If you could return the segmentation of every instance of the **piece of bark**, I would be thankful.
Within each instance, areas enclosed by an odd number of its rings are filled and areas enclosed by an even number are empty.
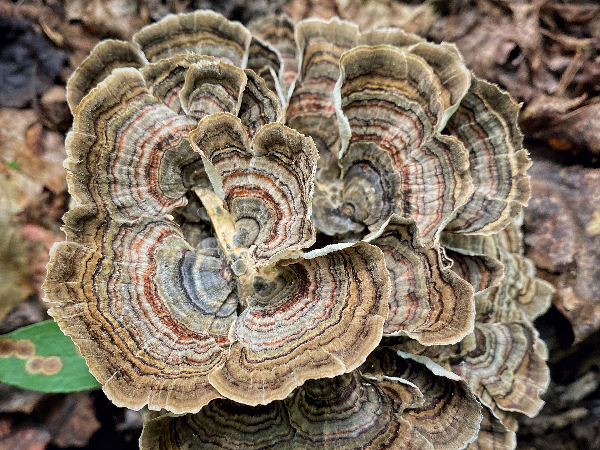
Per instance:
[[[539,268],[544,269],[552,278],[557,289],[555,305],[571,322],[577,343],[600,328],[600,170],[577,167],[562,168],[550,162],[537,162],[530,168],[532,192],[532,198],[525,212],[525,241],[528,246],[527,256],[533,260]]]
[[[92,400],[89,394],[84,393],[80,394],[74,394],[67,397],[59,414],[55,416],[53,421],[56,427],[51,427],[52,431],[52,443],[61,448],[74,447],[85,447],[88,443],[91,437],[101,426],[100,422],[98,421]]]

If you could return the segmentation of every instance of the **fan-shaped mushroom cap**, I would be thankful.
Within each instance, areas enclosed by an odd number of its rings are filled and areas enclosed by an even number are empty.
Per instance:
[[[422,403],[405,407],[403,417],[431,442],[435,449],[455,449],[462,448],[476,438],[482,418],[481,407],[466,383],[453,373],[445,370],[427,358],[396,351],[389,347],[381,346],[371,354],[361,369],[365,377],[371,380],[385,392],[389,392],[388,386],[398,379],[404,380],[415,385],[423,395]]]
[[[424,243],[430,244],[456,208],[464,203],[472,188],[468,167],[466,150],[458,140],[436,132],[445,111],[441,83],[435,72],[421,57],[400,51],[390,46],[358,47],[344,54],[340,61],[341,74],[335,92],[343,143],[341,156],[342,176],[345,184],[342,199],[349,207],[353,220],[376,230],[394,213],[415,220]],[[360,177],[360,172],[366,172],[367,176]]]
[[[257,36],[273,47],[278,53],[283,65],[283,69],[279,76],[283,92],[283,97],[282,102],[288,98],[288,94],[295,80],[298,71],[297,50],[294,34],[295,32],[295,25],[287,15],[270,15],[252,22],[248,25],[248,29],[252,32],[254,36]]]
[[[253,265],[267,265],[275,255],[311,246],[315,239],[315,231],[310,219],[310,206],[313,189],[312,181],[318,156],[311,140],[281,124],[275,123],[264,126],[255,137],[251,149],[241,120],[229,114],[213,114],[202,120],[190,136],[191,142],[211,166],[207,171],[214,173],[215,192],[222,194],[235,226],[233,241],[236,246],[248,248],[249,262]]]
[[[229,342],[227,334],[236,314],[236,294],[231,272],[221,258],[196,252],[185,243],[177,226],[163,218],[132,221],[113,220],[101,221],[88,220],[78,231],[78,242],[59,243],[53,248],[44,287],[47,300],[55,304],[49,311],[62,328],[79,346],[94,376],[101,382],[106,393],[116,404],[138,409],[147,404],[153,409],[167,408],[176,412],[198,411],[200,407],[220,395],[208,383],[208,372],[224,361],[225,355],[220,345]],[[71,214],[64,219],[69,228]]]
[[[286,261],[280,260],[312,244],[316,236],[310,218],[317,152],[311,140],[277,122],[283,115],[278,98],[255,73],[229,64],[244,65],[251,37],[244,28],[208,11],[170,17],[137,33],[135,39],[152,62],[137,70],[111,62],[110,48],[120,49],[130,61],[135,45],[107,42],[86,61],[80,75],[93,77],[78,95],[83,97],[75,110],[74,126],[67,140],[69,187],[76,206],[64,216],[67,241],[54,247],[44,288],[56,321],[74,339],[109,397],[122,406],[195,413],[210,400],[225,395],[245,403],[260,404],[283,398],[308,379],[341,375],[359,366],[379,342],[388,309],[389,284],[382,251],[366,243],[334,247]],[[214,239],[208,231],[203,223],[213,225]],[[103,72],[97,60],[104,61],[109,67]],[[184,230],[172,220],[180,217]],[[208,174],[216,194],[206,182]]]
[[[466,448],[468,450],[514,450],[516,447],[516,433],[504,426],[500,420],[492,411],[488,406],[484,404],[482,409],[483,415],[483,419],[481,423],[479,433],[476,440],[469,444]]]
[[[479,233],[488,234],[502,230],[516,218],[530,197],[529,177],[525,173],[531,162],[522,146],[523,137],[518,127],[518,113],[520,106],[513,101],[508,94],[503,92],[495,85],[473,77],[469,91],[460,104],[458,109],[448,122],[448,130],[462,142],[468,150],[470,164],[469,168],[473,181],[473,191],[467,203],[460,208],[455,218],[446,226],[446,230],[458,233]]]
[[[202,56],[194,54],[180,54],[169,58],[156,61],[145,66],[140,69],[150,92],[162,102],[178,114],[183,114],[179,93],[185,82],[188,69],[194,64],[209,60],[211,57]]]
[[[470,284],[474,289],[476,293],[480,292],[492,287],[499,285],[504,276],[504,265],[499,261],[494,258],[484,255],[466,255],[445,248],[445,254],[453,263],[451,269]]]
[[[263,79],[249,69],[246,69],[247,82],[244,90],[238,115],[243,124],[251,143],[259,129],[264,125],[275,122],[280,122],[283,117],[283,111],[278,98],[268,87]]]
[[[240,24],[229,21],[219,14],[209,11],[197,11],[197,12],[175,16],[171,15],[159,22],[145,27],[133,37],[135,44],[113,40],[106,40],[97,45],[89,56],[79,67],[69,81],[67,86],[69,106],[73,114],[78,103],[99,83],[110,75],[114,69],[123,67],[142,68],[149,62],[159,62],[158,69],[148,68],[148,77],[164,75],[173,76],[173,72],[178,72],[174,66],[171,70],[162,72],[165,63],[160,61],[178,55],[177,61],[185,61],[185,54],[189,54],[192,59],[197,55],[213,56],[217,59],[243,68],[246,63],[252,34]],[[175,83],[167,83],[170,87],[174,87]]]
[[[309,259],[295,259],[283,262],[271,280],[258,276],[254,277],[255,295],[248,299],[249,305],[236,322],[233,332],[236,341],[230,347],[227,362],[211,374],[210,381],[225,397],[248,404],[259,404],[282,398],[307,379],[329,377],[348,372],[359,366],[380,341],[383,323],[387,314],[385,299],[389,292],[382,255],[378,249],[360,241],[353,246]]]
[[[515,411],[534,415],[543,403],[538,396],[548,383],[545,348],[528,322],[546,309],[553,289],[535,277],[533,265],[523,256],[522,237],[512,222],[528,198],[527,158],[516,123],[517,106],[496,87],[472,77],[453,44],[431,44],[414,35],[393,29],[359,32],[357,26],[337,19],[304,21],[296,27],[285,15],[262,19],[251,26],[255,33],[208,10],[164,18],[134,35],[134,44],[108,40],[98,46],[69,81],[68,95],[75,122],[67,140],[69,188],[76,205],[64,217],[67,242],[54,246],[44,288],[56,321],[73,338],[109,397],[122,406],[198,413],[188,417],[163,417],[149,423],[142,438],[142,448],[423,449],[479,448],[504,449],[514,444]],[[363,238],[372,243],[338,244],[304,253],[316,240],[311,213],[319,230],[339,241]],[[423,357],[379,349],[365,362],[384,334],[409,336],[392,338]],[[466,384],[488,407],[479,435],[480,408]],[[425,355],[455,372],[448,373]]]
[[[328,217],[327,211],[337,205],[339,193],[342,188],[338,163],[338,155],[340,146],[338,126],[333,97],[334,87],[339,77],[339,60],[342,54],[356,45],[358,30],[356,25],[335,18],[328,21],[317,19],[309,19],[298,24],[296,28],[297,53],[299,60],[299,71],[286,109],[286,124],[302,133],[312,137],[319,151],[320,159],[315,180],[316,186],[314,200],[315,211],[313,218],[319,230],[331,235],[337,232],[358,231],[364,226],[354,226],[346,221],[340,227],[330,222],[338,217]]]
[[[214,56],[220,60],[238,67],[245,68],[247,53],[251,38],[251,33],[240,23],[229,21],[220,14],[210,11],[197,11],[188,14],[170,15],[158,22],[143,28],[133,36],[133,41],[139,45],[148,60],[152,62],[179,54],[192,53],[200,55]]]
[[[253,71],[264,80],[268,88],[273,92],[277,92],[282,102],[285,102],[279,77],[279,74],[283,73],[283,63],[279,52],[274,47],[253,35],[250,45],[247,64],[247,68]]]
[[[497,286],[477,293],[475,297],[477,316],[488,322],[507,322],[517,320],[533,320],[549,308],[554,289],[548,282],[535,277],[535,267],[532,261],[522,256],[522,236],[516,224],[496,234],[488,236],[474,235],[462,235],[450,233],[444,233],[442,237],[442,245],[454,250],[453,254],[457,261],[464,261],[484,258],[491,259],[504,267],[504,276]],[[462,273],[470,283],[480,282],[487,277],[483,274],[479,274],[472,271],[466,272]]]
[[[319,380],[311,381],[292,398],[289,406],[291,423],[298,429],[298,436],[306,445],[325,450],[334,445],[338,448],[363,449],[434,449],[431,443],[393,408],[392,400],[375,386],[364,382],[356,372],[331,380]]]
[[[190,66],[186,73],[184,84],[179,92],[181,106],[186,115],[199,120],[209,115],[223,112],[238,114],[242,95],[247,79],[243,70],[228,64],[220,62],[216,64],[210,60],[202,60]]]
[[[374,30],[359,35],[356,25],[334,19],[327,22],[317,20],[305,21],[297,27],[297,38],[301,59],[299,76],[287,112],[287,119],[290,126],[312,135],[322,156],[316,179],[315,207],[314,220],[321,231],[331,235],[357,231],[373,223],[362,223],[363,215],[354,211],[361,199],[351,197],[348,201],[348,191],[354,189],[358,197],[370,188],[372,183],[394,185],[393,181],[375,181],[365,175],[366,180],[362,181],[359,175],[340,178],[337,159],[340,147],[336,118],[333,114],[335,93],[332,88],[339,74],[338,62],[343,52],[357,45],[375,46],[385,44],[402,49],[402,54],[416,55],[433,73],[436,83],[426,89],[427,80],[418,88],[426,88],[421,92],[409,91],[407,95],[417,101],[435,90],[442,112],[433,125],[436,131],[443,128],[449,116],[453,113],[469,87],[470,75],[455,47],[448,44],[436,45],[425,43],[422,39],[399,30]],[[401,192],[380,192],[381,186],[375,186],[376,192],[366,199],[367,207],[376,208],[390,200],[384,196],[401,197]],[[370,136],[384,147],[389,139],[385,132]],[[379,94],[387,102],[386,87],[380,86]],[[375,57],[364,52],[359,58],[370,57],[369,64],[373,65]],[[384,69],[396,75],[394,62]],[[374,111],[365,106],[362,120]],[[348,131],[346,121],[342,120],[342,135]],[[384,220],[389,217],[390,211],[383,211]],[[382,173],[386,168],[370,169]],[[398,84],[402,83],[403,74],[399,74]],[[375,76],[375,70],[367,76]],[[347,167],[342,159],[341,167]],[[426,183],[431,181],[427,179],[420,181]],[[363,184],[358,188],[352,188],[358,184]],[[384,129],[391,128],[386,123]],[[436,184],[439,180],[430,180]],[[423,152],[429,151],[426,147]],[[361,173],[365,170],[356,170]]]
[[[288,103],[286,114],[286,119],[289,126],[324,143],[323,151],[330,151],[336,158],[338,149],[335,144],[339,136],[333,97],[333,90],[339,76],[339,61],[342,54],[346,51],[356,46],[358,26],[335,18],[328,21],[317,19],[311,19],[303,21],[296,26],[296,39],[298,48],[299,64],[299,70],[294,89]]]
[[[430,248],[419,245],[419,233],[415,221],[403,219],[394,214],[384,227],[383,231],[369,242],[377,246],[383,251],[392,287],[389,303],[390,311],[384,327],[384,335],[403,333],[426,345],[455,343],[474,330],[475,308],[472,286],[447,268],[437,246]]]
[[[175,417],[164,415],[145,424],[140,440],[140,450],[248,450],[291,449],[295,431],[291,426],[284,402],[276,401],[266,405],[251,407],[226,400],[216,400],[204,407],[198,414]]]
[[[218,394],[208,383],[228,397],[250,404],[266,403],[284,397],[306,379],[336,375],[355,369],[379,342],[387,308],[385,300],[389,292],[382,255],[378,249],[365,243],[310,259],[292,260],[276,270],[271,279],[253,277],[255,295],[248,300],[249,306],[236,321],[237,295],[234,276],[223,258],[200,249],[195,251],[184,241],[177,226],[164,219],[141,219],[133,223],[129,221],[86,222],[77,232],[79,244],[72,242],[58,244],[53,251],[44,288],[48,300],[56,304],[50,311],[60,325],[79,345],[93,373],[103,385],[106,394],[118,404],[138,409],[147,402],[152,410],[164,408],[176,412],[195,412]]]
[[[503,322],[507,321],[525,319],[532,321],[543,313],[550,307],[552,296],[555,290],[550,283],[535,277],[535,268],[532,261],[522,256],[506,252],[501,259],[502,263],[505,268],[505,276],[498,286],[487,291],[479,293],[475,296],[477,313],[478,317],[486,317],[490,320]]]
[[[103,384],[107,394],[119,404],[140,408],[146,401],[152,409],[166,408],[175,412],[196,411],[217,394],[207,381],[228,397],[252,404],[265,403],[285,396],[306,379],[336,375],[355,369],[379,342],[387,310],[388,284],[382,253],[366,242],[306,259],[293,260],[251,276],[253,297],[243,300],[249,306],[234,326],[237,302],[234,274],[246,275],[234,265],[232,273],[223,258],[196,252],[184,241],[177,226],[165,219],[140,218],[136,221],[104,218],[86,204],[76,208],[65,216],[69,240],[77,241],[59,245],[53,254],[45,287],[48,299],[59,304],[50,311],[64,329],[79,343],[92,371]],[[269,149],[273,163],[278,162],[284,174],[293,165],[291,159],[301,166],[303,157],[317,157],[304,138],[281,125],[262,127],[255,140],[255,160],[252,170],[261,168],[260,155]],[[201,124],[224,117],[237,124],[238,135],[245,133],[239,119],[229,115],[210,115]],[[111,344],[99,336],[108,328],[116,330]],[[220,163],[207,145],[202,145],[218,167]],[[217,134],[210,143],[221,142],[218,127],[210,127]],[[301,175],[310,187],[311,170]],[[271,170],[262,174],[264,179],[276,176]],[[148,359],[138,363],[141,352],[148,353]],[[287,143],[296,155],[284,154]],[[96,316],[101,316],[106,323],[99,326]],[[229,351],[224,354],[221,345],[229,344]],[[297,143],[280,140],[286,136]],[[187,361],[190,374],[184,375]],[[289,220],[284,211],[279,218]],[[88,266],[86,260],[99,261]],[[219,222],[213,222],[219,233]]]
[[[77,106],[86,95],[99,83],[111,74],[114,69],[126,67],[139,68],[143,67],[147,62],[140,49],[135,45],[127,42],[114,40],[105,40],[98,44],[91,53],[77,69],[73,76],[68,80],[67,87],[67,98],[70,110],[74,114]]]
[[[471,73],[466,67],[462,58],[455,45],[446,43],[436,44],[427,42],[419,36],[399,29],[376,29],[367,31],[360,34],[357,44],[362,45],[374,46],[383,44],[393,46],[416,55],[424,59],[433,70],[440,81],[442,88],[441,94],[445,112],[438,129],[442,130],[448,119],[456,110],[462,99],[469,89],[471,77]]]
[[[185,203],[184,195],[186,190],[181,179],[181,171],[188,165],[199,159],[191,149],[186,135],[195,127],[195,120],[176,114],[148,92],[142,75],[135,69],[118,69],[81,101],[74,118],[73,127],[66,140],[68,158],[64,164],[67,169],[70,192],[78,204],[94,208],[96,214],[131,219],[160,216]]]
[[[549,370],[546,364],[547,350],[530,323],[522,321],[504,323],[476,323],[474,333],[466,337],[459,345],[426,347],[413,341],[401,343],[399,347],[404,351],[430,358],[463,378],[478,397],[509,430],[516,431],[517,423],[513,413],[518,412],[534,417],[545,403],[539,397],[546,389],[549,382]]]
[[[539,339],[535,330],[528,323],[512,322],[505,324],[494,323],[488,324],[476,324],[475,333],[475,348],[467,353],[460,363],[452,366],[452,371],[465,379],[473,391],[494,410],[495,405],[502,410],[520,412],[531,417],[536,416],[544,403],[540,398],[540,394],[545,391],[549,383],[549,371],[545,361],[547,352],[543,343]]]
[[[141,450],[226,449],[278,449],[301,450],[308,448],[325,450],[330,448],[356,450],[388,449],[393,450],[432,450],[436,448],[413,426],[402,417],[405,404],[395,409],[390,398],[374,385],[366,381],[356,372],[334,378],[309,381],[285,401],[276,401],[266,406],[254,407],[239,405],[227,400],[216,400],[201,410],[199,414],[182,417],[161,417],[150,422],[146,425],[141,438]],[[414,386],[397,383],[412,391]]]

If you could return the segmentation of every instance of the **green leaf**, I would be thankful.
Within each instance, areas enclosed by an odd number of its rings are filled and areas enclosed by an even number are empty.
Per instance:
[[[20,170],[20,163],[18,161],[14,160],[7,163],[9,167],[10,167],[15,170]]]
[[[54,321],[49,320],[18,329],[8,334],[0,336],[0,381],[26,389],[42,392],[63,393],[74,392],[96,388],[100,386],[96,379],[91,375],[84,359],[79,353],[75,345],[69,337],[65,336]]]

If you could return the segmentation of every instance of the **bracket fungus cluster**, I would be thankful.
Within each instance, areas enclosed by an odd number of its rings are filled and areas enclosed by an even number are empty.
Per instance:
[[[207,10],[166,18],[137,32],[132,43],[111,40],[100,43],[68,82],[68,100],[75,119],[67,140],[68,183],[75,205],[64,217],[67,240],[54,246],[44,287],[52,316],[77,345],[108,397],[118,405],[169,412],[147,423],[140,442],[143,449],[260,449],[281,448],[408,449],[514,449],[516,414],[536,415],[543,403],[539,397],[548,384],[545,349],[530,321],[547,308],[552,288],[535,277],[533,266],[523,255],[518,220],[529,195],[528,160],[516,122],[518,107],[503,91],[471,74],[453,44],[433,44],[398,29],[359,31],[355,25],[339,20],[306,20],[294,25],[286,16],[269,16],[245,27]]]

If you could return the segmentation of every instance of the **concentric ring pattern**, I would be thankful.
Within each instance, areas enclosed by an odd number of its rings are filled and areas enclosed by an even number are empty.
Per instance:
[[[140,443],[143,449],[514,449],[516,414],[536,415],[543,403],[539,397],[549,383],[545,347],[530,322],[548,307],[553,288],[535,277],[533,266],[523,255],[518,218],[529,197],[528,158],[516,120],[519,107],[501,89],[472,75],[453,44],[433,44],[399,29],[363,30],[346,21],[310,19],[295,24],[286,16],[268,16],[245,27],[208,10],[170,16],[137,32],[132,43],[113,40],[102,41],[68,81],[68,102],[75,119],[67,140],[66,170],[74,207],[64,216],[66,241],[53,246],[44,289],[52,316],[77,345],[110,400],[121,406],[173,412],[146,423]]]

